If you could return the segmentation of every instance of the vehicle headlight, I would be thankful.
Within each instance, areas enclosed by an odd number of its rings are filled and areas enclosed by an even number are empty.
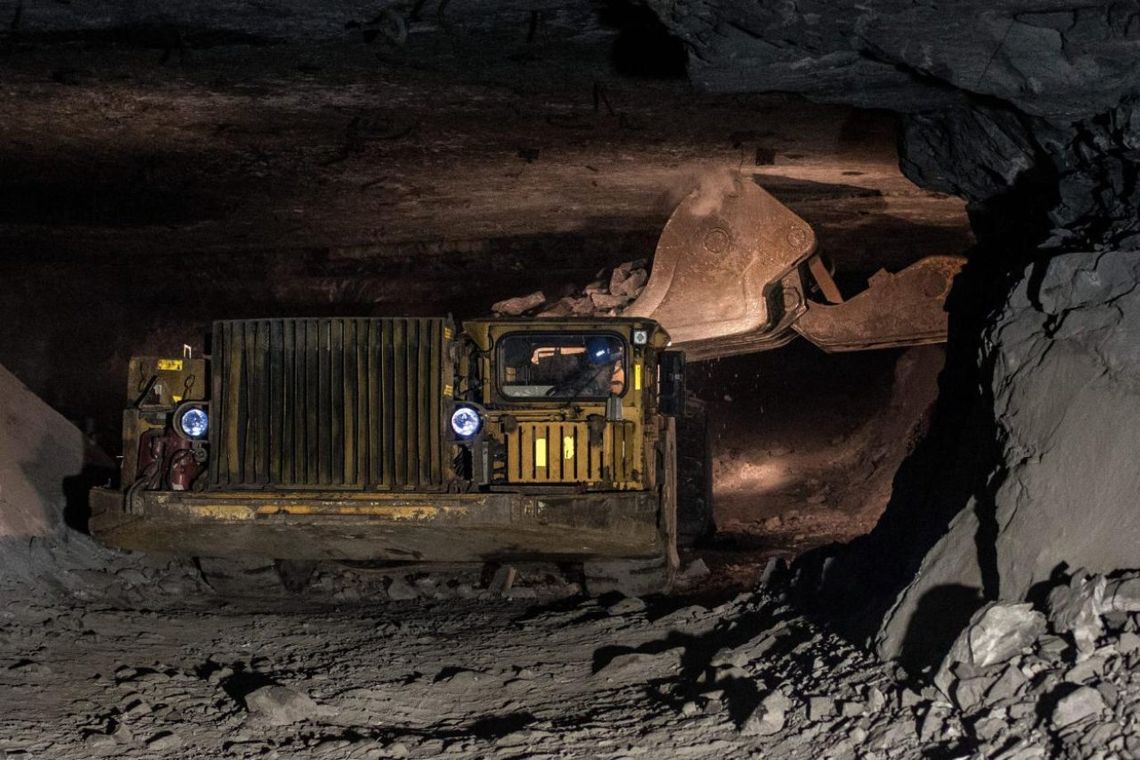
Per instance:
[[[474,437],[480,432],[483,423],[481,415],[475,408],[468,406],[458,406],[452,413],[450,421],[451,427],[456,436],[462,439],[469,439]]]
[[[189,439],[200,440],[207,436],[209,425],[209,417],[207,411],[200,407],[190,406],[177,411],[175,418],[175,429]]]

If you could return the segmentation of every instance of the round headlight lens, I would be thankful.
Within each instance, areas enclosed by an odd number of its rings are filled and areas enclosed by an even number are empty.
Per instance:
[[[179,426],[186,436],[195,439],[200,439],[206,437],[209,422],[208,415],[203,409],[197,408],[191,408],[183,412],[179,421]]]
[[[482,420],[478,411],[472,407],[462,406],[455,409],[451,416],[451,425],[452,429],[457,436],[461,438],[471,438],[478,434],[482,426]]]

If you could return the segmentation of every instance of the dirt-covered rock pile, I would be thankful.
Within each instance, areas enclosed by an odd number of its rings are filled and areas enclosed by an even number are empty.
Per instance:
[[[625,262],[612,269],[600,270],[593,281],[580,290],[571,285],[565,288],[566,295],[556,300],[550,300],[540,291],[494,303],[491,311],[497,316],[580,317],[605,316],[616,316],[640,295],[648,280],[649,274],[645,260]]]
[[[1054,588],[1048,599],[1047,614],[1034,610],[1030,604],[992,603],[979,610],[957,640],[934,678],[938,696],[928,707],[922,722],[930,733],[960,733],[973,756],[993,758],[1096,757],[1135,757],[1140,755],[1140,624],[1135,612],[1140,611],[1140,572],[1111,578],[1077,572],[1069,584]]]

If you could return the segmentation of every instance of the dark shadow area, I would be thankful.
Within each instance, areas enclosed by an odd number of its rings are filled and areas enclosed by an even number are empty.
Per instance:
[[[899,594],[914,578],[925,555],[944,534],[951,520],[967,505],[971,497],[985,495],[992,486],[990,475],[1001,462],[987,368],[978,367],[979,342],[989,314],[1003,302],[1013,282],[1004,262],[976,254],[956,281],[947,304],[951,315],[946,366],[939,380],[939,395],[928,433],[895,475],[892,497],[883,516],[871,533],[840,549],[828,547],[807,554],[797,562],[805,588],[815,591],[809,607],[819,621],[830,625],[853,642],[870,643]],[[977,598],[970,599],[968,612],[941,608],[939,614],[954,619],[968,618]],[[908,652],[932,651],[929,646],[909,641],[903,647]],[[905,663],[913,672],[930,663],[915,661]],[[941,604],[964,600],[964,595],[941,599]]]
[[[754,679],[740,676],[737,668],[727,668],[715,657],[723,650],[737,649],[759,635],[768,639],[763,648],[763,656],[781,664],[784,672],[775,675],[782,681],[794,683],[816,670],[819,664],[814,653],[802,649],[803,633],[795,625],[784,622],[779,608],[763,606],[732,620],[730,624],[721,623],[709,633],[696,635],[671,630],[664,638],[646,643],[636,648],[609,646],[598,649],[594,656],[594,673],[601,671],[617,656],[634,653],[656,654],[675,648],[682,648],[680,675],[673,674],[675,686],[666,693],[647,685],[648,696],[678,712],[687,701],[698,700],[712,688],[723,690],[727,709],[733,723],[739,728],[754,712],[762,697],[774,684],[759,683]]]
[[[962,585],[946,585],[932,588],[920,599],[909,623],[899,660],[907,667],[913,669],[927,663],[939,661],[947,652],[960,631],[966,626],[974,612],[985,603],[978,589]]]
[[[649,7],[630,0],[604,0],[597,6],[597,13],[602,24],[619,30],[611,50],[611,63],[615,72],[622,76],[650,79],[684,79],[687,74],[688,54],[684,44],[680,39],[671,34],[654,11]]]
[[[244,669],[243,664],[234,664],[234,674],[223,679],[220,684],[224,692],[239,705],[245,706],[245,697],[260,688],[273,685],[281,685],[279,682],[265,674]]]
[[[1055,190],[1055,169],[1047,161],[1025,174],[1011,191],[969,211],[980,241],[953,287],[947,302],[950,320],[946,367],[939,379],[939,396],[928,434],[897,472],[888,509],[872,532],[844,547],[826,547],[806,555],[797,562],[801,585],[810,597],[809,610],[817,620],[859,644],[871,642],[900,593],[913,580],[926,554],[945,533],[950,521],[974,499],[979,526],[973,545],[987,600],[996,597],[998,585],[995,543],[997,536],[994,495],[1003,480],[1002,444],[993,409],[991,353],[983,343],[983,334],[1032,259],[1034,247],[1049,231],[1047,196]],[[931,619],[911,621],[902,649],[908,654],[904,666],[913,673],[936,663],[929,656],[945,652],[931,645],[929,626],[938,620],[966,620],[979,603],[976,595],[951,590],[924,601],[920,610]]]
[[[98,224],[110,224],[121,227],[139,227],[157,223],[166,224],[187,224],[217,216],[224,208],[217,199],[191,193],[187,188],[157,187],[141,173],[136,177],[124,176],[116,180],[103,177],[92,177],[85,181],[65,180],[34,180],[0,181],[0,224],[36,224],[60,226],[86,226]]]
[[[819,182],[770,174],[753,174],[757,183],[811,224],[816,232],[820,250],[837,265],[836,277],[845,296],[850,297],[866,286],[866,276],[880,268],[896,271],[926,256],[937,254],[961,255],[975,244],[970,230],[953,219],[933,218],[919,222],[886,212],[888,201],[879,190],[850,184]]]
[[[484,741],[493,741],[525,728],[538,719],[532,714],[525,711],[519,711],[501,715],[492,715],[481,718],[469,725],[468,729],[471,734]]]
[[[235,46],[256,46],[272,44],[278,40],[233,29],[182,26],[175,24],[140,23],[101,28],[48,31],[41,31],[25,28],[17,28],[12,31],[22,44],[78,44],[99,47],[154,49],[167,51],[173,49],[202,49]]]
[[[90,515],[90,506],[89,501],[91,488],[108,485],[118,474],[117,469],[100,464],[86,464],[79,474],[65,478],[63,482],[63,490],[65,498],[65,505],[63,515],[65,525],[70,529],[83,533],[88,533],[88,522]]]

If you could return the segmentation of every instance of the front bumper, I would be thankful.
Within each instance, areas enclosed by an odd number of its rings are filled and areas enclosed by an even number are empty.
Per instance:
[[[652,492],[619,492],[572,494],[481,493],[477,494],[410,494],[275,492],[191,492],[145,491],[137,494],[130,512],[121,491],[94,489],[91,494],[91,531],[102,543],[125,549],[188,556],[305,559],[448,561],[524,559],[584,559],[596,557],[657,557],[664,551],[666,530],[657,495]]]

